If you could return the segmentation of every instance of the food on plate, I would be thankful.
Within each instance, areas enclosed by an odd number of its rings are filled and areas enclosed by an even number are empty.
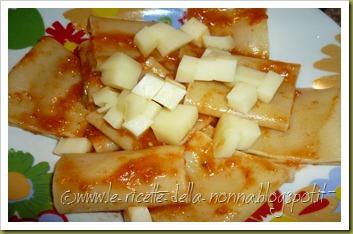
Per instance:
[[[45,37],[9,72],[9,122],[30,131],[60,138],[53,153],[61,156],[56,164],[52,183],[54,204],[57,211],[61,213],[112,211],[123,211],[125,221],[244,221],[270,199],[270,195],[283,184],[291,181],[297,167],[292,164],[334,164],[340,162],[340,89],[317,90],[296,88],[296,83],[301,65],[269,59],[267,20],[266,9],[187,9],[179,29],[163,22],[148,22],[90,16],[88,22],[88,38],[79,45],[75,54],[70,52],[52,38]],[[86,197],[97,196],[102,202],[80,202]],[[164,191],[163,199],[158,201],[150,195],[157,192]],[[250,197],[258,202],[247,202],[244,197]],[[226,198],[226,202],[219,201]]]
[[[144,206],[149,207],[165,205],[173,203],[171,198],[177,191],[176,183],[179,185],[178,192],[185,193],[187,183],[185,174],[184,159],[184,148],[181,146],[160,146],[138,151],[126,151],[103,153],[65,155],[61,157],[57,163],[53,179],[53,198],[56,209],[61,213],[83,212],[106,211],[114,211],[123,210],[133,206]],[[74,195],[85,194],[85,192],[91,192],[101,193],[109,190],[111,195],[118,194],[117,197],[113,198],[107,194],[105,199],[115,199],[115,202],[73,202]],[[159,185],[158,191],[165,191],[165,199],[157,200],[150,197],[144,202],[138,202],[139,200],[133,199],[131,194],[145,194],[150,193],[155,190],[154,183]]]
[[[153,221],[244,221],[264,203],[258,197],[265,196],[274,192],[282,184],[291,180],[294,169],[282,164],[277,164],[266,159],[238,152],[229,158],[218,159],[213,156],[212,150],[212,139],[200,132],[196,132],[186,146],[185,160],[186,166],[186,173],[191,183],[193,194],[199,194],[206,200],[197,202],[198,198],[195,196],[188,197],[194,199],[193,202],[174,204],[167,206],[149,208]],[[251,195],[260,202],[246,202],[245,198],[251,199]],[[271,186],[267,187],[269,183]]]
[[[71,153],[86,153],[91,151],[92,145],[88,138],[82,137],[73,137],[71,138],[61,138],[56,146],[54,150],[54,154],[61,155]]]
[[[341,116],[340,95],[340,90],[332,88],[323,90],[307,89],[298,89],[296,99],[293,106],[292,115],[290,121],[290,128],[285,132],[281,132],[263,128],[262,135],[258,140],[251,148],[247,150],[250,153],[267,157],[280,161],[294,160],[303,163],[313,163],[317,164],[324,163],[338,163],[341,159],[341,127],[340,120]]]
[[[128,222],[152,222],[152,219],[150,214],[148,208],[140,206],[136,207],[129,207],[125,210],[124,211],[124,220]]]
[[[83,95],[82,82],[80,75],[79,64],[78,58],[60,44],[54,39],[47,37],[43,37],[18,63],[12,69],[9,74],[8,94],[9,112],[9,123],[13,124],[36,133],[53,136],[62,137],[67,137],[82,136],[88,124],[84,116],[88,113],[81,101]]]
[[[288,130],[291,111],[295,96],[295,86],[300,67],[300,65],[276,61],[240,56],[234,56],[238,62],[238,66],[241,65],[267,72],[271,70],[279,74],[285,78],[270,103],[265,103],[258,101],[249,113],[245,114],[236,111],[231,108],[229,108],[226,97],[232,88],[226,84],[214,82],[195,81],[189,85],[187,91],[184,102],[186,104],[196,105],[200,113],[220,118],[222,113],[229,112],[239,116],[257,121],[261,126],[282,131]]]

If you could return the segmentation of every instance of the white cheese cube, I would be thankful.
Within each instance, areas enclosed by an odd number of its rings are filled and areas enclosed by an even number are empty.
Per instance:
[[[65,154],[78,153],[85,153],[90,152],[92,147],[91,143],[87,138],[81,137],[76,137],[72,138],[61,138],[56,146],[54,150],[54,154],[61,155]]]
[[[150,27],[150,29],[158,40],[158,43],[157,48],[161,55],[165,56],[174,51],[180,48],[185,45],[191,41],[192,41],[192,37],[186,33],[179,30],[174,29],[173,27],[167,24],[163,23],[158,23]]]
[[[148,99],[152,99],[158,92],[162,87],[164,83],[164,80],[150,73],[147,73],[138,83],[132,90],[132,93],[142,96]]]
[[[147,207],[130,207],[125,210],[124,211],[124,218],[126,222],[152,222],[152,219],[149,211]]]
[[[272,99],[276,93],[278,89],[282,83],[284,79],[283,77],[276,73],[271,71],[269,71],[266,75],[263,81],[257,88],[257,92],[258,98],[262,101],[266,103],[270,103]]]
[[[231,157],[235,151],[240,141],[241,136],[241,132],[237,128],[238,123],[240,120],[240,118],[234,115],[226,113],[222,115],[217,124],[215,131],[213,140],[214,144],[213,146],[214,156],[218,158]]]
[[[132,133],[137,137],[138,137],[142,134],[152,125],[153,122],[154,121],[149,118],[143,115],[139,115],[123,123],[123,127],[130,131]]]
[[[153,101],[148,101],[148,103],[147,103],[142,115],[149,119],[153,120],[156,116],[162,109],[162,107],[157,103]]]
[[[144,111],[148,102],[149,101],[145,98],[141,96],[137,95],[133,93],[129,93],[124,100],[124,121],[127,121],[137,116],[142,114]]]
[[[217,48],[223,50],[230,50],[234,48],[234,42],[232,37],[230,36],[216,36],[204,35],[203,38],[203,42],[206,48],[207,47],[212,47]]]
[[[234,79],[235,82],[241,81],[252,85],[259,86],[264,80],[266,73],[245,66],[239,65],[237,68],[236,73]]]
[[[180,104],[172,111],[164,109],[160,111],[154,120],[154,122],[151,127],[157,139],[162,142],[169,144],[175,145],[179,143],[186,135],[192,128],[196,122],[198,117],[198,109],[194,106],[188,105],[184,105]]]
[[[226,56],[232,56],[230,55],[232,54],[227,51],[216,48],[210,47],[206,49],[202,55],[201,58],[207,57],[211,57]]]
[[[200,59],[195,57],[187,56],[189,55],[184,55],[178,67],[177,73],[176,76],[176,81],[184,83],[188,83],[193,81],[195,77],[197,68]]]
[[[250,148],[256,141],[259,137],[260,137],[261,133],[260,129],[258,125],[255,121],[245,119],[241,119],[241,120],[238,125],[237,128],[241,133],[241,138],[238,144],[237,149],[242,150],[246,150]]]
[[[231,157],[237,148],[241,138],[241,134],[239,130],[230,128],[232,129],[225,129],[223,133],[218,136],[220,137],[215,138],[214,141],[214,157],[219,158],[224,158]]]
[[[186,93],[186,91],[185,87],[178,83],[174,81],[167,79],[162,87],[157,94],[153,98],[153,100],[157,102],[171,110],[174,110],[183,98]]]
[[[236,70],[237,65],[237,61],[233,58],[228,56],[223,56],[221,57],[205,57],[200,59],[197,67],[195,76],[195,80],[211,81],[213,80],[225,82],[233,82]]]
[[[157,47],[158,43],[158,38],[154,35],[152,30],[147,26],[145,27],[137,33],[135,35],[134,39],[134,43],[145,57],[146,57]]]
[[[193,39],[193,41],[192,41],[196,46],[201,47],[202,45],[202,36],[210,34],[207,26],[195,18],[193,17],[187,21],[180,29],[181,30],[190,35]]]
[[[119,93],[113,90],[112,88],[108,87],[104,87],[92,95],[93,100],[96,105],[100,107],[104,106],[109,103],[110,104],[116,104],[117,100],[119,96]]]
[[[104,113],[109,110],[112,106],[116,105],[117,102],[119,98],[119,93],[115,91],[111,88],[107,86],[98,91],[92,95],[93,100],[96,105],[100,107],[97,110],[98,113]]]
[[[108,59],[101,67],[102,75],[101,80],[103,84],[116,88],[123,89],[132,89],[136,84],[142,71],[142,66],[132,58],[120,52],[117,52]]]
[[[235,110],[244,113],[248,113],[253,107],[256,104],[257,100],[257,91],[255,86],[242,82],[238,82],[228,94],[227,97],[228,105]]]
[[[123,112],[120,111],[117,107],[118,106],[114,106],[110,108],[108,112],[104,115],[103,119],[114,128],[116,129],[120,129],[122,125],[123,121]]]
[[[125,102],[126,98],[130,93],[130,91],[125,89],[120,93],[120,94],[118,98],[117,104],[116,105],[117,109],[124,113],[125,111]]]

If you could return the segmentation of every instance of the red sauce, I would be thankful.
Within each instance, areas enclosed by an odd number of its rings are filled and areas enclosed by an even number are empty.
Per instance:
[[[162,145],[162,143],[158,141],[152,130],[152,129],[149,128],[138,140],[140,145],[140,149],[145,149],[153,146],[157,146]]]
[[[187,20],[193,17],[210,26],[228,26],[241,18],[247,18],[250,25],[258,23],[265,19],[269,18],[266,13],[266,9],[219,9],[193,8],[187,10],[186,16]]]
[[[132,48],[136,48],[136,46],[133,41],[134,41],[134,35],[120,34],[110,34],[106,35],[102,35],[94,36],[90,39],[98,42],[95,44],[99,44],[103,46],[111,43],[112,44],[119,44],[119,46],[123,46]]]
[[[67,111],[71,108],[71,106],[81,98],[83,94],[83,86],[81,81],[72,86],[66,96],[62,99],[56,103],[53,109],[53,115],[47,115],[43,114],[40,108],[36,108],[36,112],[33,113],[31,117],[36,119],[38,124],[42,129],[47,130],[51,132],[58,133],[65,131],[65,127],[68,121],[66,115]]]
[[[136,185],[141,183],[146,184],[153,182],[156,177],[165,175],[168,172],[165,164],[163,160],[161,160],[158,156],[152,155],[147,155],[137,159],[131,160],[122,166],[109,177],[104,182],[110,182],[120,184],[125,186]]]

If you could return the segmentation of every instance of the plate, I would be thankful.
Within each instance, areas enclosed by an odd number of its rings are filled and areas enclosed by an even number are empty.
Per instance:
[[[62,222],[69,221],[123,221],[120,212],[107,212],[88,214],[71,214],[63,215],[58,213],[53,206],[50,195],[50,181],[55,163],[59,158],[51,153],[56,144],[56,140],[38,135],[10,126],[8,131],[9,145],[9,178],[12,184],[16,184],[20,195],[9,201],[9,221],[16,221]],[[322,77],[339,75],[339,69],[330,69],[320,65],[320,59],[335,59],[335,56],[324,54],[321,50],[324,46],[329,45],[339,49],[340,45],[337,35],[342,31],[339,26],[318,9],[268,9],[269,23],[270,59],[298,63],[302,65],[297,85],[299,87],[312,87],[315,79]],[[147,9],[138,11],[126,9],[89,9],[73,10],[67,9],[14,9],[9,11],[9,69],[30,49],[38,38],[46,34],[63,41],[66,48],[73,51],[78,42],[71,35],[82,29],[78,26],[91,14],[106,17],[110,17],[118,15],[128,15],[133,18],[169,22],[175,27],[180,27],[180,19],[184,15],[185,9]],[[304,204],[298,212],[277,217],[271,214],[265,206],[256,211],[247,221],[302,221],[309,220],[316,215],[325,216],[336,220],[340,215],[340,199],[341,179],[340,166],[319,166],[307,165],[297,172],[293,182],[285,184],[277,192],[283,196],[300,191],[321,190],[320,202]],[[74,32],[68,31],[66,27],[72,20],[77,26]],[[26,26],[29,21],[31,26]],[[337,203],[338,205],[330,206]]]

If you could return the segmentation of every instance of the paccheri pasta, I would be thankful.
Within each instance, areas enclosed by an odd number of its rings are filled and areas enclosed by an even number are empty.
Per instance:
[[[54,152],[61,156],[56,165],[52,184],[54,204],[58,212],[64,213],[110,211],[123,211],[127,221],[243,221],[266,202],[269,195],[277,190],[282,184],[290,181],[296,169],[290,162],[301,164],[325,164],[340,163],[340,89],[316,90],[295,88],[301,64],[270,60],[266,9],[187,9],[184,26],[178,29],[161,22],[148,22],[90,16],[87,25],[90,38],[79,45],[77,54],[72,54],[52,38],[43,37],[9,73],[9,123],[33,132],[62,139]]]

